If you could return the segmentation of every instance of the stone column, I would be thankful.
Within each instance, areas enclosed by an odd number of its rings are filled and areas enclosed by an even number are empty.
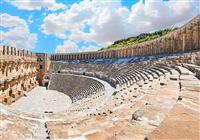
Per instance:
[[[89,58],[88,54],[84,53],[84,59],[88,59]]]
[[[149,43],[150,53],[152,56],[153,54],[153,48],[151,43]]]
[[[138,51],[137,45],[135,45],[134,48],[134,55],[137,56],[138,55],[137,51]]]
[[[97,57],[97,52],[94,52],[94,54],[93,58],[96,59]]]
[[[143,54],[144,56],[147,55],[147,48],[146,44],[148,43],[144,42],[142,46]]]
[[[109,58],[113,58],[112,55],[112,51],[109,51]]]
[[[105,58],[107,58],[108,54],[106,50],[105,53]]]
[[[99,59],[99,54],[100,53],[96,52],[95,57],[97,59]]]
[[[186,36],[185,32],[182,36],[182,52],[185,52],[186,42]]]
[[[152,55],[152,46],[149,42],[148,44],[149,50],[149,54]]]
[[[145,55],[149,55],[149,48],[148,43],[145,44],[145,48],[146,50]]]
[[[105,57],[105,51],[103,51],[102,54],[102,59],[106,58]]]
[[[200,36],[200,22],[199,24],[198,20],[194,20],[196,21],[193,21],[193,26],[192,27],[193,33],[192,34],[193,42],[192,49],[195,50],[200,49],[200,38],[199,40]]]
[[[122,58],[125,57],[126,53],[126,49],[124,48],[122,48]]]
[[[169,54],[170,50],[170,46],[171,48],[170,44],[169,35],[167,35],[166,38],[166,54]]]
[[[182,44],[181,42],[182,45],[181,52],[185,52],[186,44],[186,28],[184,26],[181,30],[182,38]]]
[[[82,52],[82,58],[83,60],[86,59],[84,52],[83,54]]]
[[[121,49],[118,50],[118,54],[119,56],[117,57],[121,58]]]
[[[118,52],[119,56],[117,57],[121,58],[121,49],[119,49]]]
[[[140,46],[140,54],[142,57],[143,53],[143,42]]]
[[[7,54],[6,53],[6,46],[3,46],[3,55]]]
[[[122,59],[125,55],[125,49],[123,48],[121,49],[122,53],[122,57],[121,55]]]
[[[171,34],[170,41],[171,49],[171,53],[175,53],[175,49],[174,40],[174,34]]]
[[[154,45],[152,41],[150,42],[151,50],[151,54],[154,55],[155,54],[154,49]]]
[[[86,59],[90,59],[90,54],[86,53]]]
[[[119,57],[121,58],[123,54],[122,49],[120,49],[119,52]]]
[[[81,52],[80,57],[80,59],[83,59],[83,54]]]
[[[166,38],[164,36],[162,39],[162,54],[165,54],[166,52]]]
[[[154,50],[154,54],[157,54],[157,49],[156,42],[152,41],[153,46]]]
[[[125,53],[123,48],[121,48],[121,57],[123,58],[124,57],[124,53]]]
[[[117,49],[113,52],[115,53],[115,57],[118,58],[118,49]]]
[[[153,41],[154,50],[154,54],[157,54],[157,48],[158,50],[157,46],[157,42],[155,41]]]
[[[153,41],[154,51],[154,52],[156,55],[158,50],[157,43],[156,41]]]
[[[103,53],[99,52],[98,53],[98,58],[101,59],[101,54]]]
[[[145,45],[145,55],[149,55],[149,50],[148,41]]]
[[[134,57],[135,56],[134,52],[135,54],[135,46],[131,46],[131,56]]]
[[[149,55],[149,46],[147,42],[145,46],[146,48],[146,55]]]
[[[174,47],[174,52],[177,53],[179,49],[178,42],[177,31],[173,33],[173,37]]]
[[[185,47],[186,51],[188,51],[192,50],[192,25],[189,23],[186,28],[186,49]]]
[[[145,55],[145,41],[141,46],[142,55]]]
[[[141,57],[142,53],[142,47],[143,46],[139,45],[139,54]]]
[[[135,47],[131,46],[131,57],[135,56],[134,55],[134,48]]]
[[[128,57],[129,56],[128,51],[128,47],[126,47],[125,50],[125,56],[123,57]]]
[[[125,57],[130,57],[131,55],[131,51],[130,47],[127,47],[127,56]]]
[[[115,58],[117,56],[115,55],[116,51],[114,50],[113,50],[111,52],[111,58]]]
[[[160,43],[161,45],[160,41],[160,38],[156,40],[157,48],[157,53],[160,54],[161,54],[160,47],[161,47]]]
[[[165,54],[168,54],[169,47],[169,43],[168,36],[166,36],[165,39]]]

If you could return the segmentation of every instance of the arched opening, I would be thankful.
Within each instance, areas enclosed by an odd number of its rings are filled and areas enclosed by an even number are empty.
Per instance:
[[[12,92],[13,93],[12,89],[10,90],[9,91],[9,96],[13,97],[12,96]]]
[[[21,84],[22,91],[23,90],[25,90],[25,88],[24,84]]]
[[[46,89],[48,89],[48,82],[47,82],[43,85],[45,85]]]

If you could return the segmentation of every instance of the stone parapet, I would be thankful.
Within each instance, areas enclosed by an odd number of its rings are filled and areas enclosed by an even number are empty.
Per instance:
[[[35,62],[37,61],[37,57],[35,53],[29,51],[23,50],[18,49],[13,47],[7,46],[0,46],[0,62],[9,61],[13,61],[17,62],[15,61],[22,62]]]
[[[183,53],[191,51],[200,50],[200,15],[198,15],[192,20],[188,23],[175,31],[168,34],[159,38],[153,40],[138,44],[121,48],[109,50],[100,51],[92,52],[74,53],[64,54],[52,54],[51,57],[51,61],[75,60],[94,59],[117,58],[121,58],[137,56],[152,55],[164,54]]]

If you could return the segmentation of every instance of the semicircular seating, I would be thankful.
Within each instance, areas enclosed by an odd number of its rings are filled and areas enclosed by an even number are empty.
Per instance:
[[[61,112],[49,114],[46,117],[50,120],[46,122],[50,139],[84,139],[93,140],[100,139],[104,140],[111,139],[153,139],[170,137],[170,139],[175,139],[174,135],[168,135],[175,132],[180,134],[190,132],[197,134],[198,129],[191,129],[187,127],[198,128],[199,116],[199,101],[199,88],[197,76],[199,66],[181,63],[175,63],[172,61],[148,61],[128,64],[119,63],[121,64],[109,63],[93,64],[74,62],[52,62],[49,72],[50,81],[48,89],[57,90],[66,94],[72,98],[73,103],[68,109]],[[3,123],[8,123],[8,126],[4,126],[0,133],[3,132],[5,139],[11,139],[13,127],[15,127],[26,135],[15,134],[21,138],[43,139],[46,134],[45,124],[38,121],[30,121],[31,115],[25,116],[23,114],[16,114],[13,118],[6,114],[0,115],[3,119]],[[112,94],[108,94],[108,91],[103,83],[103,81],[115,87]],[[186,135],[188,139],[193,139],[194,137]],[[188,116],[193,118],[188,122]],[[165,133],[165,128],[171,133]],[[37,120],[33,116],[32,120]],[[6,128],[10,129],[6,133]],[[19,118],[14,118],[18,115]],[[186,138],[181,135],[181,138]],[[176,125],[177,129],[173,127]],[[42,136],[41,133],[45,132]],[[31,128],[30,132],[28,128]],[[10,137],[5,137],[7,135]]]
[[[98,93],[102,91],[104,91],[104,85],[102,84],[98,81],[90,78],[78,76],[69,75],[65,74],[61,74],[57,73],[56,75],[55,73],[51,75],[49,89],[54,90],[56,90],[65,94],[69,96],[72,100],[72,102],[74,102],[83,98],[85,98],[88,96]]]

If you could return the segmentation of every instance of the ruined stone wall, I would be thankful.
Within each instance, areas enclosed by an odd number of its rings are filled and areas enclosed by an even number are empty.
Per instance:
[[[45,53],[36,53],[37,57],[37,61],[39,66],[38,69],[38,73],[37,77],[39,84],[39,85],[43,85],[43,83],[42,83],[45,76],[48,72],[51,61],[50,60],[50,55],[49,55]]]
[[[149,41],[135,45],[131,46],[129,46],[117,49],[103,51],[89,52],[80,53],[62,54],[55,54],[51,55],[51,60],[53,61],[68,60],[74,60],[91,59],[112,58],[117,58],[130,57],[137,56],[150,55],[165,54],[182,53],[190,51],[200,50],[200,15],[198,15],[191,21],[182,27],[175,31],[159,38],[151,41]]]
[[[36,81],[38,63],[37,62],[37,58],[36,54],[28,51],[23,50],[19,50],[19,49],[7,46],[0,46],[0,102],[6,104],[10,104],[15,101],[21,97],[28,91],[35,87],[37,84],[37,79]]]

